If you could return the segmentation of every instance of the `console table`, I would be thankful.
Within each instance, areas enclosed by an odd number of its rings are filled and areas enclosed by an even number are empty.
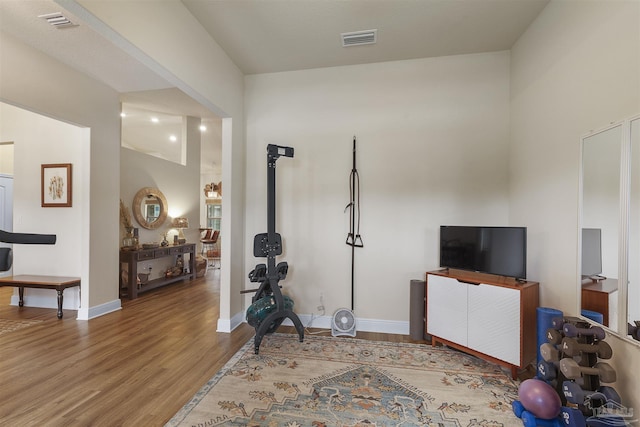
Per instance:
[[[57,291],[57,301],[58,305],[57,314],[58,319],[62,319],[63,315],[62,309],[63,303],[63,290],[70,287],[80,286],[81,282],[80,278],[76,277],[44,276],[38,275],[17,275],[0,278],[0,286],[10,286],[19,288],[19,306],[24,307],[24,288],[53,289]]]
[[[196,272],[195,265],[195,244],[182,244],[150,249],[134,250],[121,250],[119,259],[121,267],[120,274],[120,286],[121,292],[126,290],[126,296],[130,299],[138,298],[138,294],[188,278],[194,280]],[[185,258],[185,266],[188,273],[177,276],[157,278],[142,284],[138,287],[138,271],[137,266],[138,262],[169,257],[174,257],[178,255],[189,255],[188,265]],[[126,277],[126,284],[124,281],[122,266],[124,263],[128,266]]]

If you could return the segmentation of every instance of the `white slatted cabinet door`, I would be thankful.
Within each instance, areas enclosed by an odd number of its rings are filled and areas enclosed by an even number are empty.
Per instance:
[[[468,298],[469,315],[468,322],[468,347],[472,349],[518,366],[520,365],[520,293],[517,289],[481,284],[479,285],[469,285]]]
[[[459,282],[455,279],[432,275],[427,275],[427,333],[462,345],[467,346],[467,284]]]

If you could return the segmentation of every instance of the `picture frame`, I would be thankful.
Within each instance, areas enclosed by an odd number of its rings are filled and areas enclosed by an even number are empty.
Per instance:
[[[41,164],[41,207],[72,207],[72,163],[63,163],[59,164]]]

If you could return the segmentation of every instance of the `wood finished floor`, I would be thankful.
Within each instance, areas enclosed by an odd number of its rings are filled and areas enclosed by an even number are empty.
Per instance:
[[[0,288],[0,319],[42,319],[40,324],[0,335],[0,426],[163,426],[254,334],[254,329],[244,323],[230,334],[215,333],[219,311],[219,270],[207,272],[206,278],[171,285],[145,294],[133,301],[123,300],[123,310],[87,321],[77,321],[75,311],[65,310],[63,320],[57,320],[55,309],[49,309],[9,306],[13,288]],[[396,342],[415,342],[409,336],[358,332],[358,338]],[[279,332],[296,332],[293,328],[280,327]]]

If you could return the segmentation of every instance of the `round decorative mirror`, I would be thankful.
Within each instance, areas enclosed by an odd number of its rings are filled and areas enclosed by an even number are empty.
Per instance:
[[[156,229],[164,223],[167,217],[168,207],[166,199],[162,192],[155,188],[145,187],[137,192],[132,205],[132,210],[135,218],[141,227],[148,229]]]

